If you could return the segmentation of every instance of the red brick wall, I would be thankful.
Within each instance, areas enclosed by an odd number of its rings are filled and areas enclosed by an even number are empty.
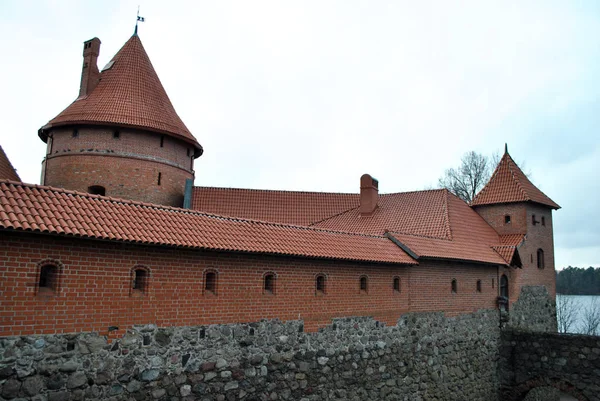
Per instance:
[[[136,130],[119,129],[119,139],[113,137],[116,128],[88,127],[78,127],[78,137],[72,137],[73,127],[54,129],[48,143],[47,156],[41,182],[46,185],[86,192],[91,185],[99,185],[106,188],[106,195],[173,206],[182,206],[185,183],[186,178],[194,178],[193,165],[193,148],[182,141],[164,135],[162,148],[160,144],[162,135]],[[161,172],[161,186],[158,185],[158,176]]]
[[[314,260],[286,257],[181,250],[35,235],[0,232],[0,336],[39,333],[57,333],[91,331],[106,333],[109,326],[118,326],[121,332],[132,325],[154,323],[160,326],[180,326],[216,323],[249,322],[265,318],[304,319],[307,330],[313,330],[330,322],[333,317],[368,315],[392,325],[400,315],[409,311],[447,311],[451,314],[465,313],[482,308],[494,308],[497,294],[491,287],[491,278],[497,274],[494,266],[426,262],[417,267]],[[57,295],[49,296],[38,293],[39,263],[46,259],[61,261],[61,270]],[[131,269],[139,264],[150,271],[147,293],[140,295],[131,290]],[[203,292],[203,276],[208,268],[218,272],[217,296]],[[263,277],[266,272],[277,273],[275,295],[263,294]],[[315,293],[315,276],[320,273],[327,274],[326,293],[321,295]],[[369,277],[367,293],[360,293],[359,278],[365,274]],[[394,292],[392,285],[395,275],[401,278],[401,293]],[[451,278],[458,279],[458,292],[452,295],[450,288]],[[482,278],[482,294],[476,292],[476,281]]]
[[[513,204],[480,206],[475,209],[485,220],[501,234],[512,234],[519,233],[526,234],[525,241],[518,249],[523,265],[523,269],[503,269],[509,278],[509,297],[512,304],[517,300],[522,286],[531,285],[544,285],[553,299],[555,295],[555,270],[554,255],[552,209],[544,206],[532,203],[515,203]],[[545,269],[537,269],[537,251],[540,247],[544,252]],[[504,218],[506,214],[511,215],[511,224],[504,224]],[[532,225],[532,217],[534,213],[539,224]],[[541,225],[542,215],[545,219],[545,226]]]

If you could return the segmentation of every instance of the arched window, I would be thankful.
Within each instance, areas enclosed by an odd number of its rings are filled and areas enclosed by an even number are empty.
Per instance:
[[[365,294],[368,290],[368,280],[367,276],[361,276],[359,282],[359,287],[361,292],[365,292]]]
[[[263,282],[263,289],[265,294],[274,294],[275,292],[275,287],[276,277],[274,273],[267,273],[264,275]]]
[[[93,186],[88,187],[88,193],[92,194],[97,195],[105,196],[106,191],[104,186],[95,185]]]
[[[326,290],[326,279],[325,275],[321,274],[320,274],[316,276],[316,290],[317,294],[324,294]]]
[[[400,278],[398,277],[394,277],[393,282],[393,290],[396,292],[400,292],[401,287],[400,284]]]
[[[214,271],[206,271],[205,274],[204,287],[205,293],[210,293],[216,295],[217,293],[217,273]]]
[[[500,296],[508,298],[509,296],[509,286],[508,279],[506,275],[502,275],[500,281]]]
[[[143,294],[147,292],[148,288],[149,278],[149,274],[148,270],[143,267],[135,267],[132,272],[132,294]]]
[[[544,269],[545,265],[544,258],[544,253],[542,249],[541,248],[537,250],[537,267],[540,269]]]
[[[46,294],[50,295],[56,293],[58,286],[59,270],[57,266],[52,264],[45,264],[40,267],[40,271],[38,283],[38,294]]]
[[[453,293],[457,293],[457,281],[456,279],[452,279],[451,284],[451,292]]]
[[[479,293],[483,292],[482,291],[482,285],[481,280],[477,280],[476,287],[476,291]]]

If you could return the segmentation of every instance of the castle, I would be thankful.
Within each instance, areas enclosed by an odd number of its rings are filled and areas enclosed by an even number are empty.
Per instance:
[[[360,179],[360,190],[353,194],[193,187],[194,163],[204,150],[176,113],[137,34],[133,35],[101,71],[96,64],[101,44],[97,37],[84,43],[80,93],[73,103],[39,129],[38,135],[47,145],[40,186],[21,182],[4,153],[0,152],[0,336],[89,332],[117,335],[136,325],[152,324],[161,327],[251,322],[262,319],[303,320],[304,330],[313,331],[330,323],[334,317],[369,316],[391,325],[408,312],[443,312],[450,317],[482,310],[508,309],[512,324],[535,326],[522,310],[523,292],[528,287],[545,287],[551,301],[555,295],[555,280],[552,212],[560,207],[531,183],[506,151],[490,180],[470,205],[444,189],[379,195],[377,180],[366,173]]]

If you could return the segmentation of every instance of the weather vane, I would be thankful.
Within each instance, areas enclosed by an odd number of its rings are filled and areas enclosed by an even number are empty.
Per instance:
[[[144,22],[145,20],[145,18],[140,16],[139,13],[139,6],[138,4],[137,16],[135,28],[134,33],[134,35],[137,35],[138,27],[138,23],[140,22]]]

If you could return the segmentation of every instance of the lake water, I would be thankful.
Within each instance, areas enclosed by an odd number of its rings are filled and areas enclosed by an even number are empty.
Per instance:
[[[600,296],[589,296],[559,295],[557,298],[557,309],[560,307],[561,298],[563,298],[572,304],[571,310],[572,308],[575,318],[573,324],[568,331],[570,333],[581,333],[584,319],[583,314],[586,308],[588,308],[595,303],[600,309]]]

